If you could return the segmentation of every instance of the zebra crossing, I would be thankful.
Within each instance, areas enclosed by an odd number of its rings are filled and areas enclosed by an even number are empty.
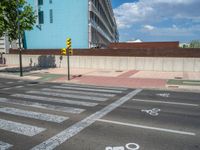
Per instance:
[[[2,141],[0,141],[0,150],[5,150],[10,148],[11,146],[12,148],[12,145],[4,142]]]
[[[42,86],[39,88],[25,88],[20,92],[14,93],[7,96],[6,97],[0,96],[0,133],[2,131],[16,134],[17,135],[26,136],[30,137],[37,136],[44,132],[48,132],[48,127],[40,126],[41,125],[32,124],[32,121],[36,120],[43,122],[54,124],[58,128],[63,124],[70,122],[71,117],[75,116],[80,115],[85,112],[91,108],[95,107],[102,103],[106,102],[118,95],[128,90],[124,88],[98,87],[87,85],[86,86],[82,85],[68,84],[62,84],[60,85],[53,85],[46,87]],[[0,134],[0,150],[6,150],[15,147],[17,143],[11,143],[8,141]],[[7,116],[12,116],[10,120],[10,117],[5,119],[5,117],[1,118],[4,113]],[[25,123],[20,121],[22,119],[29,119]],[[13,117],[17,117],[13,120],[12,119]]]

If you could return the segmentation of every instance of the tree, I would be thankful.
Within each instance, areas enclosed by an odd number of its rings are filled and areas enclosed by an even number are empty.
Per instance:
[[[191,48],[200,48],[200,40],[193,40],[192,42],[191,40],[190,47]]]
[[[9,37],[9,41],[17,40],[18,38],[18,22],[17,11],[20,10],[19,16],[20,26],[20,33],[21,37],[23,37],[24,31],[27,30],[32,30],[33,27],[36,22],[36,17],[37,17],[34,12],[32,7],[28,4],[27,4],[26,0],[18,0],[20,2],[18,4],[16,0],[0,0],[0,37],[4,35],[6,35]]]

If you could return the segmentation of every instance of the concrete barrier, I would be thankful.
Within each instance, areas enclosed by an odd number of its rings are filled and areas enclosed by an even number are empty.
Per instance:
[[[184,72],[188,71],[193,72],[199,72],[200,70],[200,58],[190,58],[158,57],[121,57],[99,56],[72,56],[71,55],[70,60],[71,67],[78,68],[85,68],[104,69],[125,70],[136,70],[157,71],[165,71]],[[23,55],[23,66],[36,65],[41,64],[40,60],[46,61],[50,61],[46,63],[48,63],[55,64],[57,68],[58,67],[67,67],[67,59],[65,56],[61,59],[59,55],[54,56],[38,55]],[[3,56],[6,58],[6,64],[11,65],[18,65],[19,63],[19,56],[15,54],[7,54]],[[47,57],[49,58],[44,58]]]

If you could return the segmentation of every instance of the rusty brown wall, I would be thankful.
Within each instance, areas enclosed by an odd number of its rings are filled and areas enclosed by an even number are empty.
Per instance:
[[[74,55],[77,56],[121,56],[140,57],[189,57],[200,58],[200,48],[196,49],[190,48],[164,48],[160,49],[156,48],[150,48],[146,49],[142,48],[144,49],[75,49],[74,51]],[[60,55],[60,50],[58,49],[53,49],[51,50],[23,50],[23,54],[36,55]],[[13,54],[17,54],[18,52],[18,50],[12,50],[11,48],[10,53]]]
[[[150,42],[134,43],[111,43],[108,47],[108,48],[115,49],[129,49],[142,48],[146,49],[144,48],[179,48],[179,42],[177,41],[173,42]]]

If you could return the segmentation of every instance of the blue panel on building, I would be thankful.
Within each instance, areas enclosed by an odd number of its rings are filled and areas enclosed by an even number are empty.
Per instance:
[[[44,24],[37,24],[37,26],[35,26],[33,30],[25,32],[25,48],[32,49],[58,49],[66,47],[66,40],[69,36],[72,40],[72,47],[75,48],[88,48],[88,0],[43,0],[43,4],[41,5],[38,4],[38,0],[27,0],[28,3],[33,7],[36,12],[44,12],[39,14],[43,14],[44,16],[43,20]],[[41,18],[38,20],[42,21]]]

